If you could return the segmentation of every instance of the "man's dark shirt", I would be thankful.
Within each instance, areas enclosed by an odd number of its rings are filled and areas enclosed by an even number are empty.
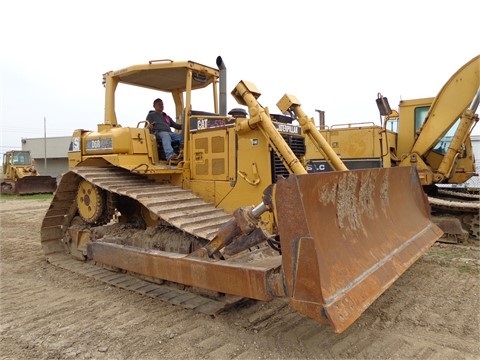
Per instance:
[[[154,133],[162,131],[167,132],[172,132],[171,127],[172,127],[178,130],[182,130],[182,126],[173,121],[166,113],[160,113],[153,111],[148,114],[146,119],[152,124],[152,129],[150,130]]]

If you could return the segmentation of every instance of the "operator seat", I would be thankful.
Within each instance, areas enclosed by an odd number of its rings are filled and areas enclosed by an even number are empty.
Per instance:
[[[167,160],[166,157],[165,151],[164,150],[163,145],[161,140],[157,140],[157,142],[158,156],[160,160]],[[172,141],[171,144],[175,153],[178,155],[179,154],[181,149],[180,142],[178,141]]]
[[[165,160],[166,162],[166,155],[163,147],[162,140],[158,140],[155,135],[150,128],[150,132],[152,136],[156,139],[157,143],[158,158],[161,160]],[[173,148],[175,153],[178,155],[181,149],[181,146],[179,141],[172,141],[171,144]],[[154,110],[149,110],[149,113],[154,112]]]

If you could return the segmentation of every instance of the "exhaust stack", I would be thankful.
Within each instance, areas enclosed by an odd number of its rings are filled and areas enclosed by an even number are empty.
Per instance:
[[[219,85],[220,89],[220,102],[219,106],[220,110],[220,115],[227,115],[227,89],[226,78],[227,76],[226,67],[221,56],[218,56],[216,60],[217,67],[219,68],[220,74],[220,81]]]

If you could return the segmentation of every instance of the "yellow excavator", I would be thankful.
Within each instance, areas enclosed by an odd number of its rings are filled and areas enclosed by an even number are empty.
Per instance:
[[[479,239],[479,217],[480,205],[478,189],[469,191],[451,185],[463,184],[472,177],[477,176],[474,153],[470,136],[478,120],[477,110],[480,100],[480,54],[467,62],[454,73],[435,97],[400,101],[398,110],[391,109],[387,98],[379,94],[376,101],[383,120],[381,126],[370,123],[361,123],[339,124],[328,127],[320,124],[320,132],[349,169],[374,168],[415,167],[419,173],[420,181],[428,197],[434,219],[441,227],[445,234],[440,241],[449,242],[464,242],[470,237]],[[316,149],[313,143],[307,141],[308,172],[330,171],[332,169],[326,157]]]
[[[127,289],[205,313],[214,314],[246,298],[265,301],[284,296],[293,308],[340,333],[346,329],[408,268],[443,234],[430,218],[430,209],[415,168],[348,170],[327,144],[314,126],[304,130],[281,115],[273,115],[259,103],[260,92],[252,82],[241,80],[230,93],[240,105],[248,108],[248,113],[232,116],[227,113],[226,66],[219,56],[215,68],[192,61],[157,60],[105,73],[103,79],[105,90],[105,118],[96,131],[80,129],[74,130],[68,155],[70,170],[64,174],[42,223],[41,241],[46,260],[55,265]],[[119,86],[148,88],[172,97],[175,105],[175,121],[181,125],[184,144],[182,161],[174,165],[160,158],[155,135],[150,133],[148,121],[140,116],[135,127],[123,127],[118,123],[115,108],[115,92]],[[319,149],[330,156],[335,170],[324,174],[308,174],[305,159],[307,137]],[[280,101],[282,107],[301,111],[295,96],[286,95]],[[203,104],[200,110],[192,104]]]
[[[12,150],[6,152],[3,156],[2,173],[0,177],[0,193],[14,195],[12,194],[21,195],[44,193],[54,193],[56,189],[56,178],[44,175],[40,175],[35,167],[34,162],[29,151],[21,150]]]

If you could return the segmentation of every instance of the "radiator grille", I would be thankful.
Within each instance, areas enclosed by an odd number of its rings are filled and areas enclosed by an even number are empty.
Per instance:
[[[305,141],[303,137],[301,136],[288,135],[282,134],[282,136],[297,157],[297,158],[301,158],[305,155],[306,151]],[[275,182],[278,177],[288,177],[289,172],[283,164],[281,160],[273,150],[272,150],[271,154],[272,158],[272,181]]]

